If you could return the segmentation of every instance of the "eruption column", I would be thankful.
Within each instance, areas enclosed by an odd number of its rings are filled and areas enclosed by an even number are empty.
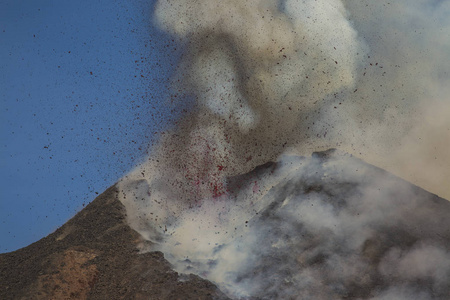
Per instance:
[[[284,159],[280,170],[263,178],[253,178],[237,192],[228,190],[230,180],[278,157],[288,151],[303,153],[336,146],[406,177],[418,166],[420,172],[430,171],[432,155],[441,165],[438,188],[450,176],[448,156],[450,145],[450,107],[448,81],[450,38],[444,37],[436,44],[437,28],[449,33],[450,1],[418,1],[413,5],[405,0],[392,3],[384,1],[324,0],[311,1],[227,0],[160,0],[155,7],[155,21],[158,26],[178,39],[186,49],[173,81],[174,103],[190,97],[196,101],[193,109],[162,137],[149,158],[119,182],[121,201],[126,205],[129,223],[147,239],[156,242],[174,264],[190,255],[197,271],[228,289],[229,274],[244,276],[235,291],[237,296],[259,290],[260,284],[241,268],[244,262],[254,270],[260,268],[255,261],[249,261],[248,249],[261,249],[257,257],[267,257],[273,247],[281,249],[279,253],[291,253],[288,241],[298,246],[293,265],[318,259],[325,269],[343,271],[329,272],[329,280],[337,285],[323,291],[324,300],[338,295],[369,267],[364,257],[353,256],[363,245],[377,240],[373,233],[384,216],[373,215],[372,211],[382,210],[395,218],[404,216],[404,212],[387,202],[390,193],[377,194],[378,186],[367,183],[357,172],[362,166],[351,159],[337,159],[323,165],[321,161],[296,162],[302,168],[292,167],[290,159]],[[326,192],[314,190],[325,178],[335,196],[340,194],[340,182],[363,185],[365,189],[341,201],[352,204],[353,210],[330,203]],[[322,290],[321,281],[325,275],[314,268],[306,268],[290,279],[304,287],[310,297],[320,298],[308,285]],[[272,203],[275,198],[282,199],[284,191],[271,189],[287,178],[305,185],[312,181],[311,191],[298,191],[284,201]],[[278,205],[277,220],[256,219],[249,223],[259,225],[248,231],[242,223],[271,206]],[[405,261],[429,251],[445,258],[449,254],[441,247],[417,245],[412,251],[405,250]],[[412,292],[404,285],[385,291],[385,295],[407,295]],[[287,233],[293,235],[268,246],[262,242],[268,235],[275,239]],[[300,227],[316,238],[304,241],[295,236]],[[377,175],[372,178],[388,190],[389,184]],[[399,193],[414,200],[414,193],[405,188]],[[382,262],[390,261],[400,250],[394,250]],[[435,287],[444,291],[440,275]],[[208,268],[213,260],[220,268]],[[447,266],[442,266],[441,274],[448,272]],[[389,273],[387,262],[383,272]]]

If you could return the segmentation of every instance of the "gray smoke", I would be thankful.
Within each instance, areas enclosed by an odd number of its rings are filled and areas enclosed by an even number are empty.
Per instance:
[[[348,154],[330,151],[312,157],[284,156],[276,163],[265,164],[246,174],[228,178],[229,193],[225,196],[209,199],[200,206],[188,209],[154,232],[140,228],[143,234],[153,233],[155,244],[149,249],[162,251],[178,272],[196,274],[213,282],[233,299],[445,299],[450,292],[450,206],[447,202],[386,172],[365,163]],[[159,213],[159,203],[153,203],[145,212]],[[143,191],[138,187],[135,192]]]
[[[406,299],[413,294],[424,299],[443,297],[448,288],[449,265],[441,262],[450,260],[445,218],[441,228],[425,221],[437,217],[417,193],[417,189],[383,173],[372,171],[359,161],[342,154],[332,156],[326,162],[318,157],[307,159],[287,154],[302,154],[332,147],[338,147],[442,195],[449,196],[450,160],[450,101],[449,97],[450,43],[450,1],[347,1],[328,0],[308,1],[222,0],[158,1],[155,13],[155,24],[179,39],[187,50],[173,80],[172,103],[191,97],[195,99],[195,107],[164,135],[147,160],[123,178],[119,185],[122,201],[127,209],[129,224],[154,244],[153,249],[161,250],[178,271],[197,274],[214,282],[232,297],[337,299],[342,298]],[[442,242],[428,241],[423,234],[435,235],[436,230],[446,237]],[[423,229],[422,234],[408,221],[413,211]],[[248,175],[242,175],[265,163],[276,160],[283,155],[278,164],[262,167]],[[389,240],[399,237],[406,239],[397,246]]]

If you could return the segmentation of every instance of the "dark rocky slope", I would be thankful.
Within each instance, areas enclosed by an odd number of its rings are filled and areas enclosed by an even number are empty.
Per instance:
[[[137,245],[141,240],[139,235],[126,224],[124,206],[117,200],[115,187],[111,187],[98,197],[84,209],[55,232],[31,245],[16,251],[0,255],[0,299],[198,299],[219,299],[226,298],[213,284],[194,275],[181,276],[172,270],[170,265],[164,258],[161,252],[138,254]]]

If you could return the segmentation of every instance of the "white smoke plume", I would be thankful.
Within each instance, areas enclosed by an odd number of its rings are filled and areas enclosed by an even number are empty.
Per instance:
[[[158,158],[157,167],[163,166],[167,175],[163,182],[170,182],[170,190],[176,185],[188,190],[195,185],[195,192],[189,192],[185,197],[198,198],[223,193],[223,176],[243,173],[280,155],[284,150],[302,140],[308,135],[307,124],[314,123],[310,115],[312,110],[317,108],[327,95],[353,88],[359,54],[363,55],[355,32],[346,18],[347,12],[340,1],[324,1],[310,4],[296,1],[259,1],[160,1],[156,8],[156,18],[161,27],[184,41],[188,50],[180,67],[174,88],[177,94],[191,94],[198,100],[194,111],[183,119],[174,131],[164,138],[152,159]]]
[[[405,299],[414,294],[421,299],[440,299],[449,289],[447,285],[450,267],[436,262],[449,259],[448,230],[443,229],[444,242],[429,243],[405,220],[411,212],[419,210],[416,216],[430,235],[439,227],[425,221],[433,214],[416,194],[425,195],[392,177],[365,169],[365,165],[341,154],[325,162],[316,157],[309,159],[286,155],[276,166],[266,165],[247,175],[242,175],[267,162],[274,161],[284,153],[306,154],[316,150],[337,147],[393,172],[440,195],[450,197],[448,179],[450,175],[450,76],[450,1],[411,1],[297,0],[221,0],[160,0],[155,7],[155,23],[179,40],[186,50],[173,82],[170,101],[176,105],[188,97],[195,99],[195,107],[172,128],[166,132],[147,160],[122,179],[119,186],[130,224],[166,256],[178,271],[197,274],[211,280],[234,298],[261,298],[338,299],[342,298]],[[404,235],[406,248],[396,248],[389,240],[398,234]],[[418,282],[429,289],[419,289],[410,282]],[[412,263],[417,269],[407,269]],[[367,289],[379,285],[379,290]]]

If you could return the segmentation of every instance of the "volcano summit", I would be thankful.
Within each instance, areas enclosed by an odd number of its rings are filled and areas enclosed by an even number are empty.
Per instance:
[[[315,153],[310,157],[286,156],[276,162],[263,165],[246,174],[229,178],[227,196],[189,208],[176,218],[168,217],[156,222],[142,216],[141,227],[133,227],[141,236],[125,223],[125,210],[116,197],[122,192],[114,185],[65,225],[49,236],[25,248],[0,256],[2,286],[0,295],[2,299],[217,299],[228,297],[234,299],[446,299],[450,291],[450,203],[424,190],[348,154],[330,150]],[[138,207],[145,183],[133,185],[136,197],[128,197],[125,207],[135,202],[134,208]],[[154,209],[146,207],[157,217],[160,203],[155,203]],[[136,213],[129,209],[127,218]]]

